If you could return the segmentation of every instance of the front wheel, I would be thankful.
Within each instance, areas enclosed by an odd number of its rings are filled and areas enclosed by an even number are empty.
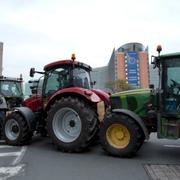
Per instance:
[[[143,132],[133,119],[125,115],[113,113],[105,118],[101,126],[100,131],[100,141],[103,149],[109,154],[113,156],[124,157],[130,157],[134,155],[140,148],[143,142],[144,136]]]
[[[69,97],[67,98],[62,98],[53,105],[48,113],[47,121],[47,125],[49,134],[52,139],[53,143],[62,151],[69,152],[79,152],[84,150],[89,146],[91,141],[95,135],[97,130],[97,115],[95,111],[86,103],[78,98]]]
[[[30,131],[26,121],[25,121],[24,117],[23,117],[18,113],[14,112],[9,115],[8,116],[5,122],[4,127],[4,134],[6,143],[10,145],[21,145],[28,144],[32,137],[32,132]]]

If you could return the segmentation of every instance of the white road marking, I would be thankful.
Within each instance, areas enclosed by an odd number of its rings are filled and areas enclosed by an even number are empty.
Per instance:
[[[0,153],[0,157],[11,156],[20,156],[21,152],[10,152],[6,153]]]
[[[16,156],[16,157],[12,163],[12,165],[14,165],[20,162],[22,159],[27,149],[27,147],[23,146],[21,149],[21,151],[13,152],[7,152],[3,153],[5,152],[1,153],[0,152],[0,157],[12,156]],[[8,147],[12,148],[12,146],[0,146],[2,148],[8,148]]]
[[[25,153],[27,149],[27,147],[23,146],[20,152],[19,151],[19,155],[16,157],[12,163],[12,165],[16,165],[17,164],[21,161],[24,156]]]
[[[27,149],[27,147],[25,146],[23,146],[20,151],[10,152],[4,152],[0,153],[0,157],[10,157],[12,156],[13,158],[13,162],[12,160],[11,166],[7,167],[0,167],[0,180],[6,180],[10,178],[11,177],[15,176],[21,172],[24,172],[25,166],[25,164],[19,164],[22,159],[23,158],[25,153]],[[0,145],[0,148],[8,148],[6,149],[11,148],[11,150],[13,146],[4,145]]]
[[[14,146],[4,145],[0,145],[0,149],[3,148],[12,148]]]
[[[164,145],[165,147],[176,148],[180,148],[180,145]]]
[[[24,170],[25,165],[23,164],[21,164],[16,166],[12,167],[14,166],[10,167],[0,167],[0,180],[5,180],[11,177],[15,176],[21,172],[25,171]]]

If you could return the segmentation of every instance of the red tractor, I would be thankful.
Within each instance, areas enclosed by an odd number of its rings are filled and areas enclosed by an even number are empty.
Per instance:
[[[32,67],[30,71],[30,76],[33,77],[35,73],[43,74],[43,85],[41,94],[37,94],[32,96],[23,102],[23,106],[15,109],[7,118],[4,127],[4,134],[6,143],[10,145],[20,145],[27,144],[31,139],[35,131],[45,135],[47,130],[48,134],[58,149],[67,152],[79,152],[87,148],[97,133],[99,128],[98,109],[103,104],[108,107],[109,103],[109,95],[101,90],[92,89],[93,84],[90,75],[91,67],[83,63],[75,61],[75,57],[72,55],[72,60],[57,61],[49,64],[44,67],[44,72],[35,71]],[[42,79],[40,79],[41,83]]]

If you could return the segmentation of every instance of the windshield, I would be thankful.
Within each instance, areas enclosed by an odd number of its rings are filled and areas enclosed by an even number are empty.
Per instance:
[[[50,96],[57,91],[64,88],[75,87],[79,87],[87,89],[90,89],[91,87],[90,82],[90,78],[89,71],[86,71],[85,69],[78,67],[74,67],[72,70],[70,66],[66,66],[62,67],[59,67],[50,71],[46,72],[45,81],[45,86],[44,93],[42,93],[46,96]]]
[[[176,58],[168,60],[166,60],[164,64],[164,72],[162,80],[164,81],[162,83],[164,87],[165,102],[166,106],[165,107],[165,111],[168,113],[180,113],[180,80],[179,76],[180,72],[180,59]]]
[[[74,86],[79,87],[85,88],[86,89],[90,89],[91,85],[90,87],[90,77],[89,72],[84,69],[80,68],[74,68],[73,71],[73,78]]]
[[[13,81],[1,81],[0,84],[0,88],[1,86],[0,90],[3,96],[14,97],[18,97],[22,96],[22,93],[21,82]]]
[[[46,73],[45,83],[46,83],[45,91],[45,95],[49,96],[53,94],[55,92],[60,89],[65,88],[70,86],[70,77],[69,68],[63,67],[55,69],[54,69]]]

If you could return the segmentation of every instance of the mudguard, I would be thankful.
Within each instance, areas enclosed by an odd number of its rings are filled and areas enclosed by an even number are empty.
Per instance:
[[[108,107],[110,103],[109,101],[109,97],[110,95],[104,91],[103,91],[99,89],[92,89],[92,90],[96,95],[100,97],[103,102],[104,100],[105,105]]]
[[[6,115],[5,116],[5,111],[0,110],[0,140],[2,138],[3,134],[3,127]]]
[[[148,140],[149,138],[149,134],[147,129],[145,125],[143,120],[136,114],[134,112],[127,109],[113,109],[112,112],[116,113],[120,113],[130,116],[132,118],[139,124],[143,131],[146,139]]]
[[[27,123],[30,131],[34,131],[35,130],[35,126],[36,122],[35,124],[36,118],[36,117],[34,113],[30,108],[26,107],[18,107],[14,109],[14,112],[18,112],[19,113],[23,116]]]
[[[3,134],[3,127],[6,115],[6,110],[7,112],[8,108],[5,98],[1,95],[0,96],[0,140],[2,138]]]
[[[7,110],[8,108],[7,103],[5,99],[1,94],[0,97],[0,110]]]
[[[53,102],[54,102],[59,98],[65,96],[78,96],[84,98],[93,103],[97,103],[101,101],[101,98],[94,92],[90,90],[81,88],[79,87],[69,87],[71,88],[66,88],[58,91],[51,96],[48,100],[48,102],[44,103],[45,110],[46,109],[48,109],[52,103]]]

